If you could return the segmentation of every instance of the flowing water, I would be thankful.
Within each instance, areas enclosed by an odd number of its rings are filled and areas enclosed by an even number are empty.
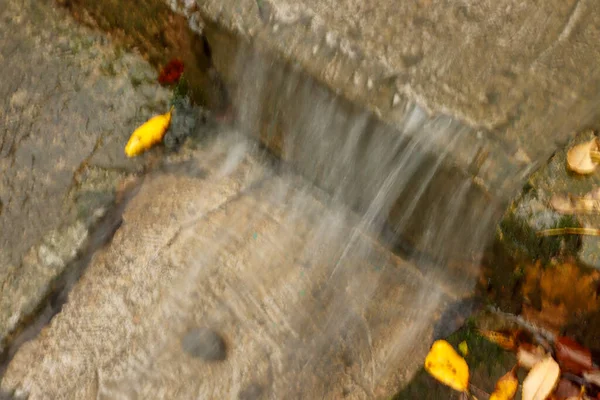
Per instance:
[[[420,366],[433,339],[445,336],[457,327],[452,318],[468,314],[479,273],[479,264],[507,198],[487,198],[469,176],[452,166],[452,158],[471,131],[447,116],[432,117],[413,102],[397,106],[403,121],[394,129],[341,100],[292,66],[276,67],[254,52],[242,50],[237,61],[239,84],[233,94],[237,125],[208,140],[190,163],[148,176],[141,189],[187,175],[201,178],[206,191],[190,201],[178,203],[174,215],[189,211],[189,217],[169,239],[165,232],[142,237],[156,249],[147,268],[127,270],[138,255],[115,255],[114,270],[100,277],[107,280],[107,298],[94,304],[93,312],[82,316],[81,339],[71,345],[80,353],[92,353],[96,369],[82,363],[73,349],[60,349],[58,358],[81,375],[94,373],[100,398],[301,399],[377,398],[396,392]],[[60,310],[73,285],[102,285],[91,254],[117,229],[136,235],[136,228],[118,226],[125,202],[100,230],[88,253],[77,262],[73,279],[69,278],[31,332],[26,331],[8,352],[7,361]],[[232,182],[246,189],[215,209],[208,208],[212,198],[227,192]],[[566,132],[577,124],[559,113],[543,123]],[[139,330],[132,329],[128,313],[136,302],[144,311]],[[54,379],[69,372],[54,367],[51,355],[39,362]],[[259,132],[284,161],[277,163],[255,139]],[[76,393],[81,382],[74,373],[61,384],[69,395]],[[587,121],[595,112],[598,98],[574,113]],[[181,348],[205,362],[193,363],[182,357]],[[64,329],[65,320],[55,319],[47,331]],[[127,280],[122,298],[110,291]],[[115,319],[101,313],[114,306]],[[144,194],[129,197],[130,202],[143,201]],[[515,176],[513,187],[519,186],[524,175]],[[109,259],[114,249],[111,244],[103,256]],[[73,314],[78,312],[76,301],[67,312]],[[93,266],[79,279],[88,262]],[[122,345],[98,343],[97,338]],[[106,330],[97,337],[93,331]]]
[[[468,177],[443,170],[447,157],[467,131],[447,118],[430,119],[417,105],[406,106],[403,127],[398,131],[374,123],[367,113],[349,114],[347,106],[311,82],[271,70],[260,59],[244,53],[239,62],[245,78],[237,92],[239,126],[235,132],[222,133],[203,158],[220,166],[208,179],[216,181],[242,173],[247,162],[261,164],[260,178],[239,197],[208,216],[199,226],[192,221],[179,236],[191,252],[172,251],[170,262],[182,271],[174,281],[155,323],[166,327],[147,341],[151,344],[142,357],[132,362],[114,383],[104,385],[107,395],[145,396],[153,371],[173,369],[173,361],[164,355],[172,334],[181,335],[184,326],[209,325],[234,340],[227,370],[217,364],[202,371],[206,377],[189,391],[199,398],[257,398],[258,394],[273,398],[369,398],[392,392],[415,371],[433,338],[448,333],[457,326],[445,325],[444,313],[461,313],[455,308],[473,294],[477,278],[479,258],[492,233],[499,206],[474,195],[474,184]],[[271,166],[263,149],[249,137],[259,129],[269,85],[280,87],[281,107],[269,110],[273,125],[282,120],[295,122],[285,128],[286,135],[279,141],[286,163]],[[388,246],[413,236],[410,246],[417,249],[408,260],[402,259]],[[444,152],[435,152],[441,142],[446,144]],[[443,191],[437,177],[445,175]],[[393,212],[393,225],[387,218]]]

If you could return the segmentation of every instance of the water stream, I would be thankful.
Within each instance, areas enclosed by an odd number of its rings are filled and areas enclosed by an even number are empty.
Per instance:
[[[400,123],[393,128],[343,100],[292,66],[275,65],[250,49],[241,49],[236,63],[238,79],[232,93],[236,123],[205,140],[190,160],[180,165],[169,165],[168,154],[163,168],[150,172],[91,235],[90,245],[57,282],[47,300],[0,358],[0,376],[11,367],[10,360],[30,350],[21,344],[31,339],[43,342],[50,335],[78,334],[77,343],[56,343],[27,382],[32,386],[60,379],[61,390],[69,395],[77,392],[90,374],[94,374],[97,398],[300,399],[368,399],[389,396],[410,380],[434,339],[444,337],[458,327],[452,316],[468,316],[480,272],[480,262],[504,207],[512,194],[486,196],[470,175],[453,165],[453,156],[473,131],[449,117],[429,115],[415,103],[399,104]],[[157,233],[121,225],[123,213],[142,196],[133,194],[183,176],[194,176],[206,190],[191,201],[180,201],[173,213],[177,226],[161,227]],[[598,99],[574,98],[550,108],[557,114],[535,123],[536,135],[546,127],[566,133],[595,118]],[[126,235],[144,235],[140,248],[154,251],[146,268],[139,268],[146,254],[117,254]],[[67,297],[88,285],[97,296],[91,310]],[[232,190],[228,185],[245,188],[216,208],[210,208],[211,201]],[[94,261],[97,249],[111,270],[103,275]],[[524,180],[525,172],[508,185],[516,189]],[[117,230],[118,243],[101,249]],[[52,354],[69,368],[62,370],[53,364]],[[60,311],[72,313],[65,319],[54,318]],[[283,159],[273,162],[272,150]],[[106,294],[96,289],[106,283]]]
[[[218,210],[203,215],[201,198],[198,203],[199,214],[177,237],[189,251],[170,250],[170,262],[179,271],[153,323],[165,327],[147,340],[149,345],[115,380],[107,379],[103,389],[108,396],[148,397],[148,385],[156,371],[171,370],[177,362],[166,355],[173,336],[181,336],[189,326],[209,326],[229,337],[227,367],[207,366],[203,373],[207,377],[186,392],[199,398],[253,398],[252,393],[270,398],[370,398],[390,391],[414,372],[435,335],[434,328],[446,311],[457,312],[453,306],[472,296],[478,276],[479,258],[492,233],[498,208],[487,200],[473,201],[474,182],[458,174],[443,182],[454,187],[438,191],[436,176],[449,174],[443,161],[466,131],[446,118],[431,119],[417,106],[406,107],[405,124],[397,131],[375,124],[367,113],[347,114],[346,106],[315,85],[274,73],[258,59],[253,61],[244,56],[239,58],[246,79],[238,89],[238,129],[221,134],[202,158],[217,160],[218,169],[207,178],[214,182],[239,173],[250,160],[263,166],[256,184]],[[282,84],[282,108],[270,110],[273,122],[294,120],[281,141],[285,162],[276,169],[267,162],[263,148],[250,138],[259,127],[266,86]],[[419,249],[410,259],[401,259],[388,245],[418,232],[411,245]],[[446,150],[436,156],[433,147],[447,142]],[[298,116],[278,118],[291,110]],[[442,335],[457,327],[448,325]],[[388,220],[394,211],[394,227]],[[285,108],[286,102],[297,106]]]

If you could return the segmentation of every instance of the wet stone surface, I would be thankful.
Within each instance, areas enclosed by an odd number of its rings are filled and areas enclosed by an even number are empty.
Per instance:
[[[223,134],[193,149],[186,144],[178,154],[166,157],[164,167],[149,174],[123,214],[123,223],[108,246],[99,251],[71,292],[66,306],[35,339],[21,347],[9,365],[0,387],[36,397],[69,398],[267,398],[332,398],[367,399],[389,397],[419,369],[433,335],[433,327],[448,308],[466,294],[444,278],[401,259],[357,227],[357,215],[328,208],[325,195],[301,179],[272,173],[251,151],[252,145]],[[226,344],[226,359],[216,362],[210,360],[223,357],[223,340]]]
[[[122,148],[132,130],[152,114],[165,111],[169,93],[155,83],[156,71],[139,56],[123,53],[103,36],[75,24],[65,11],[56,9],[52,2],[4,0],[0,9],[0,132],[0,227],[0,314],[0,351],[5,344],[5,339],[37,306],[47,293],[52,282],[78,254],[88,239],[88,230],[103,215],[113,202],[119,181],[144,169],[148,156],[132,160],[125,159]]]

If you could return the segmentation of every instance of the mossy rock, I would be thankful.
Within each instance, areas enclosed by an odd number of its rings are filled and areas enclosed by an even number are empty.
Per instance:
[[[555,153],[544,167],[531,176],[522,193],[516,198],[508,209],[498,227],[495,241],[490,248],[486,271],[488,290],[494,302],[504,310],[521,314],[557,332],[581,320],[582,316],[595,312],[600,308],[597,293],[600,282],[600,238],[592,236],[577,235],[539,236],[541,230],[559,228],[600,227],[600,215],[565,215],[554,210],[549,203],[552,196],[570,194],[574,196],[582,196],[600,186],[600,174],[580,175],[570,172],[566,165],[566,153],[573,145],[593,139],[596,134],[591,130],[583,130],[563,149]]]

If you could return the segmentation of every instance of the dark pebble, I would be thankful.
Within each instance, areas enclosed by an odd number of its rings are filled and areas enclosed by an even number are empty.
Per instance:
[[[215,331],[208,328],[203,327],[199,328],[194,328],[188,331],[182,340],[182,349],[193,357],[199,358],[205,361],[221,361],[226,359],[226,344],[223,338]]]
[[[256,383],[252,383],[245,388],[240,392],[238,396],[238,400],[259,400],[263,394],[264,390],[262,386]]]

